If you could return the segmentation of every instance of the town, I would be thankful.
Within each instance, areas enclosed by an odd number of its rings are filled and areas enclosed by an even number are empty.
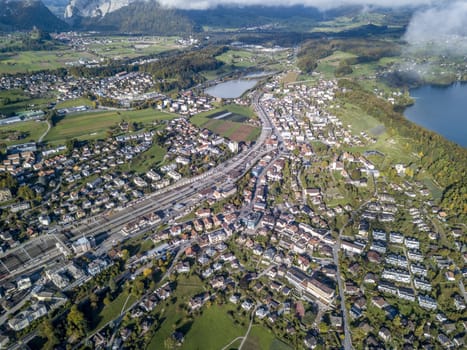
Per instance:
[[[292,65],[296,49],[264,49],[261,45],[232,44],[224,59],[255,64],[269,54],[277,55],[283,67],[255,76],[255,69],[217,74],[216,78],[167,94],[159,88],[175,79],[170,76],[155,79],[149,70],[131,68],[160,60],[154,56],[116,58],[125,60],[124,68],[90,78],[79,69],[114,67],[99,45],[134,44],[134,50],[144,50],[155,43],[172,48],[198,46],[201,41],[194,38],[94,38],[71,32],[55,36],[85,58],[66,64],[67,68],[0,76],[0,91],[16,91],[21,97],[36,101],[23,110],[5,108],[0,123],[4,145],[0,173],[1,222],[0,227],[0,348],[15,349],[65,345],[67,349],[180,348],[202,336],[207,348],[266,348],[260,339],[281,348],[408,349],[463,348],[467,330],[465,281],[467,277],[465,227],[449,221],[449,209],[439,205],[436,181],[429,178],[420,164],[421,153],[408,152],[408,142],[347,98],[353,87],[325,74],[311,74],[306,82],[297,79],[302,72]],[[207,94],[205,88],[252,72],[256,85],[237,98],[219,98]],[[392,107],[408,97],[404,90],[378,86],[371,89],[378,101]],[[34,139],[25,124],[46,128]],[[392,66],[377,75],[392,74]]]

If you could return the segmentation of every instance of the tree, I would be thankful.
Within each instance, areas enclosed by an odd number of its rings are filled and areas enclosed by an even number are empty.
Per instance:
[[[111,303],[111,298],[109,293],[108,292],[103,300],[104,305],[107,306]]]
[[[145,268],[143,272],[143,276],[146,278],[150,277],[152,274],[152,269],[150,268]]]
[[[121,252],[121,256],[124,261],[127,261],[129,258],[129,251],[127,249],[123,249]]]
[[[132,290],[132,294],[138,297],[142,295],[144,291],[144,284],[141,280],[137,280],[133,283]]]
[[[29,186],[25,185],[22,185],[18,190],[18,197],[22,198],[24,200],[33,200],[34,198],[34,192]]]
[[[117,287],[116,283],[114,278],[111,278],[109,282],[109,288],[111,293],[114,293],[116,291]]]
[[[305,325],[310,326],[312,325],[315,319],[316,315],[311,311],[307,311],[304,316],[302,320],[302,321]]]
[[[97,309],[98,301],[99,303],[99,298],[95,293],[91,293],[89,297],[91,307],[93,310]]]
[[[151,290],[155,290],[157,286],[156,282],[153,280],[152,279],[149,285],[149,289]]]
[[[165,338],[164,345],[165,349],[172,349],[176,348],[176,343],[173,337],[172,336]]]
[[[414,335],[419,339],[421,338],[424,333],[424,329],[425,323],[423,320],[420,325],[415,329]]]
[[[398,328],[401,326],[401,319],[399,315],[395,316],[395,317],[393,321],[394,326]]]
[[[44,344],[43,349],[54,349],[55,346],[59,344],[59,340],[56,334],[51,320],[46,318],[41,323],[39,328],[39,332],[40,336],[47,339],[47,342]]]
[[[5,173],[0,176],[0,189],[6,188],[10,190],[12,192],[13,196],[16,192],[18,184],[17,180],[9,173]]]
[[[68,155],[71,155],[73,151],[78,145],[79,143],[77,139],[73,138],[74,139],[67,140],[66,145]]]
[[[67,316],[67,328],[66,332],[68,337],[72,338],[71,343],[75,341],[86,334],[87,324],[83,313],[79,310],[77,305],[75,303],[71,308]]]

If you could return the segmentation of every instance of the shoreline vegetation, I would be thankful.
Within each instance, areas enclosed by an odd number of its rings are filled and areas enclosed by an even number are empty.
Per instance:
[[[340,88],[346,88],[346,92],[342,93],[343,98],[357,105],[370,115],[384,124],[386,128],[396,130],[401,136],[411,138],[413,142],[407,145],[411,152],[418,154],[421,167],[428,171],[433,177],[444,189],[441,201],[441,205],[452,214],[455,209],[459,219],[465,219],[467,215],[467,149],[448,140],[442,136],[417,125],[409,120],[402,114],[394,109],[392,105],[369,92],[356,82],[349,80],[339,80]]]

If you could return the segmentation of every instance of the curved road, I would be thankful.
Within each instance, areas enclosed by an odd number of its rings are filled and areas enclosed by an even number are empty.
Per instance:
[[[250,317],[251,317],[249,325],[247,331],[244,336],[242,341],[238,349],[239,350],[241,350],[245,343],[251,330],[253,323],[254,319],[254,315],[256,311],[257,307],[256,305],[252,312]]]
[[[38,143],[41,143],[50,130],[51,129],[51,125],[49,121],[48,120],[44,121],[46,122],[48,127],[46,131],[42,134],[38,140]]]

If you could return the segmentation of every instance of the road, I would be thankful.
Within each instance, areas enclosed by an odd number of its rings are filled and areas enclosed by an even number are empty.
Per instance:
[[[467,304],[467,295],[464,285],[463,280],[464,279],[460,278],[459,283],[459,288],[466,304]]]
[[[127,210],[120,212],[114,217],[103,220],[104,228],[102,227],[100,222],[94,222],[92,227],[90,227],[84,223],[84,227],[77,227],[74,232],[81,233],[81,229],[88,234],[95,235],[103,231],[107,231],[111,226],[111,237],[102,244],[104,248],[110,241],[113,242],[121,237],[120,228],[129,221],[133,220],[138,216],[153,212],[155,209],[162,210],[173,207],[175,203],[189,200],[192,197],[197,195],[201,190],[212,187],[216,183],[226,184],[231,182],[226,180],[226,176],[229,172],[242,166],[248,162],[252,165],[262,157],[266,152],[259,152],[263,146],[265,141],[270,135],[270,129],[263,127],[261,134],[254,146],[207,173],[190,179],[182,180],[180,184],[174,184],[164,191],[162,196],[159,191],[159,193],[149,195],[147,199],[136,207],[127,208]],[[161,279],[161,283],[168,277],[173,270],[179,258],[183,253],[187,247],[192,245],[195,240],[191,240],[177,247],[172,247],[172,249],[178,249],[177,253],[172,261],[171,265]],[[272,125],[263,110],[258,113],[263,125]],[[120,315],[86,338],[88,339],[111,323],[117,321],[123,315]],[[132,309],[146,296],[153,291],[150,291],[124,311],[125,314]],[[251,329],[255,310],[253,310],[249,327],[240,347],[241,348]],[[188,187],[187,184],[193,184]]]
[[[339,253],[341,246],[341,238],[343,235],[344,230],[348,225],[353,223],[355,215],[371,201],[370,199],[362,204],[356,210],[352,212],[351,218],[342,226],[336,239],[336,243],[333,247],[333,261],[336,267],[336,276],[338,284],[339,294],[340,299],[341,309],[343,320],[343,325],[345,338],[344,339],[344,350],[351,350],[352,348],[351,331],[350,333],[349,318],[345,303],[345,296],[344,292],[343,279],[341,273],[341,268],[339,262]]]
[[[344,350],[351,350],[352,348],[351,334],[349,324],[348,315],[345,303],[345,299],[343,281],[341,274],[341,270],[339,262],[339,254],[341,243],[340,237],[347,224],[342,227],[336,240],[336,242],[333,248],[333,259],[336,266],[336,276],[337,280],[340,299],[341,309],[343,319],[344,335],[345,336],[344,341]]]
[[[347,222],[343,225],[339,231],[338,237],[336,238],[336,242],[333,248],[333,261],[336,266],[336,278],[337,278],[341,308],[343,319],[343,325],[345,338],[344,339],[344,350],[352,350],[352,345],[351,334],[349,324],[349,318],[345,304],[345,299],[343,281],[341,273],[341,268],[339,262],[339,253],[341,246],[341,239],[343,235],[344,230],[348,225],[353,223],[355,217],[371,200],[371,198],[360,205],[357,209],[352,212],[351,216]],[[377,185],[375,181],[375,185],[373,197],[377,197]],[[374,182],[374,176],[373,179]]]
[[[154,292],[154,290],[150,290],[145,293],[137,300],[125,309],[125,307],[129,299],[130,295],[128,296],[122,309],[118,316],[110,320],[100,328],[90,334],[84,339],[79,343],[72,348],[74,349],[78,349],[95,335],[104,329],[112,323],[116,325],[120,323],[126,313],[127,313],[134,309],[143,299],[147,297]],[[181,246],[176,255],[172,261],[170,266],[165,275],[164,275],[158,285],[162,284],[163,280],[168,276],[167,273],[170,270],[172,270],[178,261],[178,259],[184,251],[183,246]],[[114,338],[115,332],[112,337],[112,339]]]
[[[131,236],[124,236],[121,231],[123,226],[138,217],[162,210],[173,208],[176,203],[182,203],[196,198],[200,191],[217,186],[227,186],[236,181],[248,171],[250,167],[272,150],[263,150],[266,139],[271,136],[273,128],[270,120],[259,103],[260,94],[256,94],[254,100],[254,105],[262,124],[261,134],[252,147],[244,150],[234,157],[201,175],[179,181],[174,184],[147,196],[141,201],[114,213],[110,216],[101,215],[83,220],[71,230],[72,236],[69,240],[64,234],[67,230],[59,226],[50,227],[50,231],[55,232],[54,237],[61,242],[66,241],[70,243],[83,235],[90,236],[96,236],[103,233],[107,233],[109,237],[97,249],[98,253],[108,251],[114,245]],[[184,245],[179,247],[177,254],[173,260],[172,264],[163,277],[164,280],[172,270],[184,249]],[[228,179],[228,174],[241,169],[241,176],[233,179]],[[112,322],[117,321],[123,315],[120,315],[86,338],[88,339]],[[141,298],[126,309],[124,313],[130,311],[140,302]],[[23,339],[23,344],[32,339],[36,333],[32,333]],[[44,256],[43,260],[35,266],[41,266],[47,263],[48,256]],[[251,328],[254,315],[254,310],[251,322],[244,340],[246,339]],[[152,228],[148,228],[137,233],[139,235]],[[148,296],[149,292],[143,296]]]
[[[254,319],[255,312],[256,312],[257,307],[256,305],[252,312],[250,316],[250,322],[247,331],[244,336],[240,345],[238,348],[238,350],[241,350],[243,346],[247,339],[252,327]]]
[[[244,150],[232,158],[216,167],[198,176],[183,179],[161,190],[148,195],[138,202],[134,202],[130,205],[115,211],[109,215],[100,215],[82,220],[69,229],[58,225],[50,227],[50,231],[56,232],[55,236],[64,247],[63,241],[70,244],[84,235],[88,236],[96,236],[106,232],[109,238],[97,249],[98,253],[103,253],[108,251],[116,244],[135,235],[126,236],[122,234],[121,230],[127,223],[139,217],[156,211],[172,209],[175,203],[183,203],[190,199],[196,203],[199,192],[213,187],[224,188],[236,181],[240,177],[229,179],[229,175],[241,169],[241,177],[249,169],[247,164],[251,165],[255,163],[271,150],[265,151],[263,146],[266,140],[272,133],[271,122],[258,102],[260,95],[256,95],[254,104],[262,124],[262,128],[260,136],[252,147]],[[57,254],[41,254],[40,260],[27,267],[28,270],[44,265],[55,258]],[[11,269],[7,269],[1,279],[8,278],[26,271],[24,267]],[[143,231],[148,232],[151,227]],[[71,233],[66,237],[65,233]],[[20,248],[25,247],[21,244]]]
[[[242,337],[238,337],[233,340],[228,344],[221,349],[221,350],[225,350],[230,349],[231,345],[232,345],[236,342],[240,340],[242,340],[245,338],[241,336]]]
[[[47,123],[47,130],[42,134],[38,140],[38,143],[41,143],[50,130],[51,129],[51,125],[49,121],[48,120],[44,121]]]

